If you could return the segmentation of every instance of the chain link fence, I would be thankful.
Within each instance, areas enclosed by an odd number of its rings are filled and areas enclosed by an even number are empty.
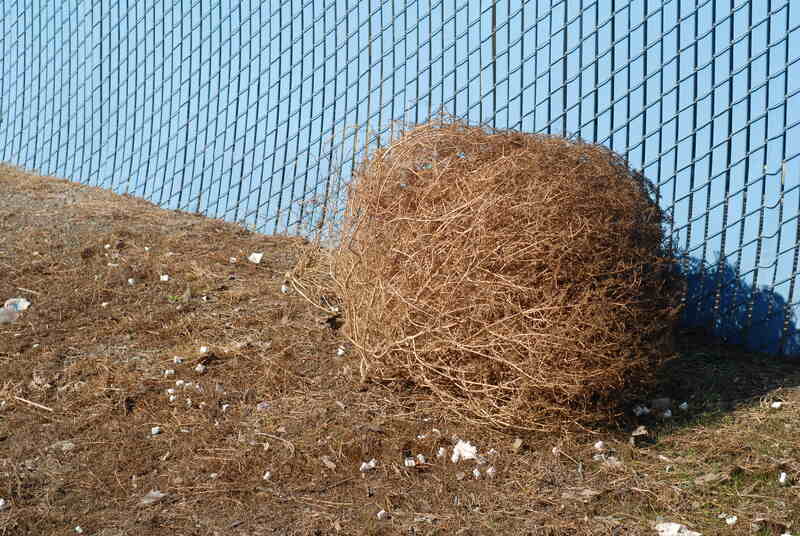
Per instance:
[[[686,323],[705,326],[732,341],[769,352],[799,353],[800,343],[796,327],[798,244],[800,204],[800,9],[789,0],[624,0],[477,1],[207,0],[4,0],[0,22],[0,159],[11,163],[149,199],[165,207],[236,221],[264,232],[299,232],[321,222],[321,205],[341,197],[342,187],[368,144],[367,127],[380,138],[389,134],[393,120],[420,123],[440,110],[495,127],[562,134],[608,145],[623,154],[658,186],[659,203],[673,214],[672,234],[685,256],[684,268],[689,278]]]

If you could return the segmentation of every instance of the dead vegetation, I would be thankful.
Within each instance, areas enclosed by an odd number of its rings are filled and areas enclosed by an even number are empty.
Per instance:
[[[342,300],[346,321],[344,331],[365,360],[365,373],[386,379],[403,378],[425,388],[460,417],[485,425],[531,431],[551,431],[572,423],[589,424],[618,416],[621,403],[652,385],[656,368],[674,355],[673,336],[682,289],[663,230],[664,214],[654,201],[649,181],[629,169],[619,156],[602,147],[548,136],[470,126],[454,118],[442,117],[433,122],[401,131],[392,143],[375,151],[354,173],[339,248],[331,255],[333,290]]]
[[[679,522],[705,534],[798,533],[800,374],[798,363],[681,341],[680,357],[655,372],[659,382],[652,392],[630,403],[648,404],[650,398],[671,397],[674,417],[628,415],[611,427],[511,435],[460,420],[427,392],[407,382],[361,381],[358,353],[325,322],[327,305],[311,306],[294,288],[283,294],[281,286],[305,245],[295,238],[260,236],[230,224],[159,209],[145,202],[57,179],[43,178],[3,166],[0,170],[0,298],[25,297],[33,303],[15,323],[0,325],[0,517],[1,535],[88,534],[102,536],[144,535],[527,534],[651,534],[658,518]],[[456,439],[470,441],[484,460],[450,461]],[[631,432],[642,424],[648,431],[631,445]],[[260,265],[245,260],[252,251],[265,253]],[[375,470],[360,472],[361,464],[375,458]],[[426,461],[407,466],[406,458],[421,454]],[[720,514],[739,516],[730,526]],[[674,407],[687,400],[687,411]]]

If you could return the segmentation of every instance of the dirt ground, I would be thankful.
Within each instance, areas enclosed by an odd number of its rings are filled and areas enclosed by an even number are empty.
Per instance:
[[[14,323],[0,325],[0,535],[121,535],[536,534],[657,534],[653,524],[676,521],[704,534],[800,534],[800,362],[750,354],[685,337],[682,357],[660,373],[661,383],[652,398],[670,397],[671,418],[649,400],[633,401],[653,408],[650,414],[626,417],[616,427],[520,437],[464,424],[410,384],[361,383],[356,356],[342,336],[330,327],[323,312],[281,285],[304,245],[300,238],[259,235],[232,224],[158,208],[145,201],[0,165],[0,301],[21,296],[32,304]],[[477,459],[451,461],[459,439],[477,447]],[[264,256],[258,265],[247,259],[254,251]],[[630,435],[643,424],[646,435]],[[361,465],[375,459],[373,470]]]

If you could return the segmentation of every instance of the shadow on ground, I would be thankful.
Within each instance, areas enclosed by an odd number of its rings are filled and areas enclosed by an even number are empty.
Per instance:
[[[679,357],[665,364],[657,375],[659,382],[641,401],[665,397],[672,399],[673,418],[664,419],[659,415],[651,415],[644,419],[636,419],[635,424],[648,421],[657,430],[664,432],[677,428],[715,421],[743,405],[752,404],[767,396],[774,396],[777,388],[800,388],[800,338],[794,313],[783,297],[766,288],[754,288],[742,280],[731,265],[724,262],[709,266],[696,259],[684,257],[681,264],[688,286],[686,304],[682,321],[676,337]],[[685,413],[675,408],[683,402],[688,402],[690,410]]]

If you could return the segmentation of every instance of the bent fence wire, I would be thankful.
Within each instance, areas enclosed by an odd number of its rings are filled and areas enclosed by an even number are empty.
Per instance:
[[[527,2],[442,0],[285,1],[235,0],[3,0],[0,24],[0,160],[143,197],[165,206],[241,222],[265,232],[295,232],[322,217],[318,204],[338,196],[365,144],[364,125],[385,136],[393,119],[419,123],[440,110],[497,127],[564,134],[608,145],[625,156],[658,186],[659,203],[673,214],[672,234],[685,254],[683,267],[689,277],[686,323],[706,326],[736,342],[771,352],[799,353],[800,339],[796,328],[800,165],[800,7],[789,0],[556,0]]]

